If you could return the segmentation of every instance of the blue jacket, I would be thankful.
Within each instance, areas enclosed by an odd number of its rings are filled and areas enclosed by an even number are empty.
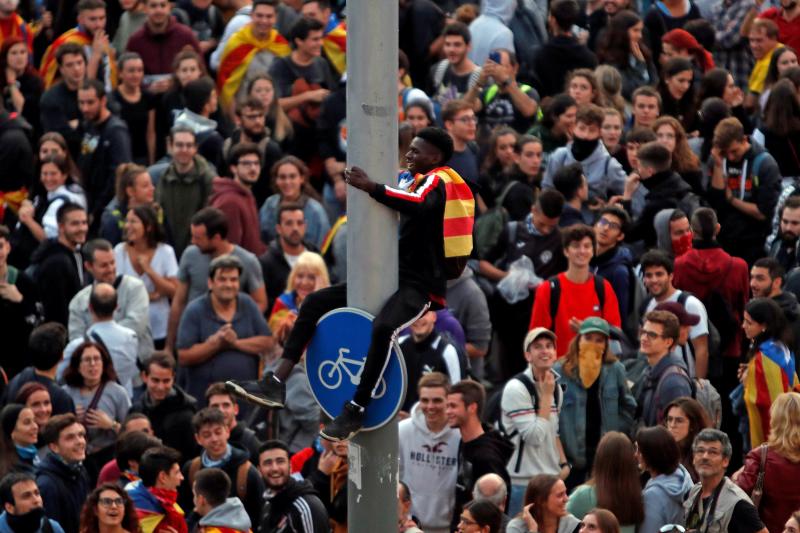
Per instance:
[[[42,460],[37,469],[36,482],[40,490],[46,513],[48,517],[60,523],[66,533],[77,533],[79,529],[79,522],[80,512],[90,491],[90,485],[88,475],[84,466],[80,465],[67,465],[56,455],[51,452]]]
[[[7,518],[8,514],[5,510],[0,515],[0,533],[18,533],[11,529],[8,522]],[[64,533],[64,531],[58,522],[54,520],[48,518],[50,525],[52,529],[53,533]],[[41,528],[34,533],[39,533],[43,531]]]
[[[630,271],[635,263],[631,252],[626,246],[618,245],[603,254],[594,257],[591,262],[591,268],[593,272],[609,281],[613,288],[618,300],[621,318],[624,323],[631,309],[629,309],[630,301]]]
[[[643,533],[658,533],[660,528],[666,524],[684,524],[683,500],[694,484],[690,475],[682,464],[672,473],[667,475],[662,474],[650,479],[647,483],[643,491],[645,518],[637,531]]]
[[[587,391],[578,377],[570,377],[564,372],[563,360],[556,363],[554,371],[561,375],[559,383],[565,386],[563,402],[559,416],[559,435],[567,458],[577,468],[585,468],[587,464],[586,449],[586,419]],[[627,385],[624,365],[618,362],[607,363],[602,366],[599,378],[599,387],[601,415],[601,435],[611,431],[630,432],[636,408],[636,402]]]

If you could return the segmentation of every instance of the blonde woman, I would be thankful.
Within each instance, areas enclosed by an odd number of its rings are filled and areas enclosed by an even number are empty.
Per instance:
[[[297,316],[298,310],[307,296],[317,290],[330,286],[329,274],[323,258],[317,253],[307,251],[300,254],[288,277],[286,291],[276,300],[269,317],[268,324],[278,342],[282,344],[287,338]]]
[[[764,470],[763,493],[758,510],[759,515],[769,531],[782,531],[783,527],[794,511],[800,508],[800,394],[793,392],[786,392],[777,396],[770,408],[770,430],[767,442],[763,446],[767,447]],[[754,490],[761,466],[761,455],[764,451],[760,445],[749,452],[745,459],[745,466],[735,481],[749,495]]]

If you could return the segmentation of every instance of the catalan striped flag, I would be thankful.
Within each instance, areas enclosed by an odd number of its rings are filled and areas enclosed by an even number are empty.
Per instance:
[[[769,435],[770,421],[769,409],[776,397],[780,394],[798,388],[798,379],[795,369],[795,356],[783,345],[769,340],[759,345],[759,350],[749,363],[747,376],[744,386],[744,399],[747,410],[749,421],[751,448],[756,448],[766,441]]]
[[[78,27],[76,27],[60,35],[47,49],[44,54],[41,65],[40,72],[44,82],[44,89],[47,90],[57,81],[58,69],[56,58],[56,52],[61,45],[68,43],[74,43],[84,47],[92,44],[93,40],[92,36],[86,33]],[[115,89],[118,81],[117,69],[114,50],[109,46],[105,52],[108,67],[107,78],[105,82]]]
[[[142,533],[159,533],[163,531],[169,531],[168,527],[180,533],[188,533],[183,510],[176,504],[177,492],[164,489],[149,489],[144,486],[141,480],[128,484],[125,489],[135,506]]]
[[[329,21],[323,33],[323,49],[326,56],[334,67],[339,75],[343,74],[346,69],[346,35],[347,37],[346,23],[339,21],[335,14],[331,14]]]
[[[298,314],[298,308],[296,302],[296,293],[292,291],[290,292],[285,292],[277,298],[273,306],[268,322],[271,331],[276,332],[280,325],[287,316],[293,313],[296,315]]]
[[[7,21],[0,21],[0,46],[6,39],[17,38],[23,41],[27,46],[29,53],[33,53],[33,31],[19,14],[14,11]]]
[[[233,102],[236,94],[244,78],[251,61],[260,52],[267,51],[279,57],[290,55],[291,49],[285,38],[274,29],[271,30],[269,36],[265,39],[257,39],[252,33],[252,24],[247,24],[231,36],[222,54],[217,77],[217,89],[222,106],[228,106]]]
[[[475,205],[474,198],[469,187],[460,175],[453,169],[449,167],[441,167],[433,170],[445,184],[446,194],[446,200],[444,216],[444,245],[446,258],[470,256],[473,246],[473,232]]]

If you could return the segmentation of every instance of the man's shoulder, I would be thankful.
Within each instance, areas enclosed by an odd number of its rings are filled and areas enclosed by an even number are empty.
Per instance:
[[[232,254],[238,257],[244,264],[244,269],[253,268],[259,265],[258,257],[254,254],[238,245],[234,244]]]

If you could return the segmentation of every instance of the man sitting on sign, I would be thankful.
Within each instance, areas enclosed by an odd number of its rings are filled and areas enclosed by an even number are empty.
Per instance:
[[[361,430],[366,408],[380,379],[390,353],[390,348],[398,333],[430,309],[438,309],[444,306],[447,279],[459,276],[472,249],[472,229],[474,213],[474,199],[467,185],[455,171],[443,165],[453,154],[453,142],[443,129],[428,127],[417,132],[406,155],[408,172],[401,175],[398,187],[393,187],[373,182],[363,170],[357,167],[345,171],[346,183],[369,194],[372,198],[400,213],[399,250],[399,288],[386,302],[374,320],[370,345],[359,383],[352,401],[346,403],[341,413],[319,433],[323,438],[333,441],[348,440]],[[275,372],[269,372],[256,384],[227,382],[230,390],[253,402],[269,407],[283,407],[285,400],[285,382],[314,334],[317,322],[328,311],[347,306],[347,285],[339,284],[310,294],[301,307],[293,329],[285,345],[282,358]]]

